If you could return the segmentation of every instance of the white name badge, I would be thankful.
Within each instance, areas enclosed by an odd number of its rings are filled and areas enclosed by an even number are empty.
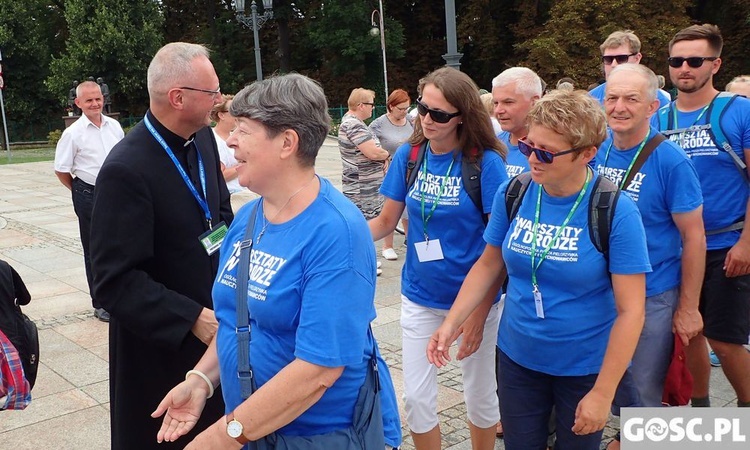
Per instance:
[[[443,253],[439,239],[434,239],[432,240],[424,241],[415,243],[415,248],[417,252],[419,262],[426,262],[440,260],[444,259]]]

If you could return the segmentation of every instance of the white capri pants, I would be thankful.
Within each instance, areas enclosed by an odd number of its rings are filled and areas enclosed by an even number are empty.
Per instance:
[[[449,311],[418,305],[402,295],[402,303],[401,316],[404,388],[404,397],[407,422],[411,431],[418,434],[427,432],[438,426],[437,403],[438,390],[437,375],[437,368],[427,360],[426,351],[431,336],[443,322]],[[464,388],[464,397],[470,422],[480,428],[494,427],[500,419],[498,400],[496,393],[495,352],[500,314],[498,304],[494,304],[490,310],[484,327],[483,338],[479,348],[476,352],[460,361]],[[459,336],[458,344],[463,340]]]

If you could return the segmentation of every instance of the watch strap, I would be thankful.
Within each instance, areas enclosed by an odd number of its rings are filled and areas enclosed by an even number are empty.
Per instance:
[[[238,437],[234,438],[237,442],[243,445],[247,444],[250,440],[244,436],[244,426],[243,429],[243,433],[241,433]],[[239,426],[242,426],[241,422],[237,421],[234,417],[234,411],[231,411],[226,417],[227,422],[227,426],[229,426],[229,423],[235,421],[241,425]],[[231,437],[227,430],[227,435]]]

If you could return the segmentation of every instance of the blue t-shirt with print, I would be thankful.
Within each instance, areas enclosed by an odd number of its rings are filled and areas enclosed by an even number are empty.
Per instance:
[[[601,84],[593,89],[589,91],[589,94],[597,100],[600,104],[604,105],[604,100],[606,93],[606,82]],[[659,101],[659,108],[669,104],[671,100],[667,94],[663,91],[659,90],[657,92],[657,97]]]
[[[405,203],[409,221],[407,240],[409,244],[402,272],[402,294],[411,301],[423,306],[440,309],[450,309],[466,275],[484,249],[482,234],[485,228],[482,215],[463,187],[461,161],[463,156],[459,151],[438,155],[426,150],[422,165],[413,169],[419,172],[414,184],[407,192],[406,172],[411,146],[407,143],[398,148],[380,190],[383,195],[393,200]],[[491,150],[485,150],[481,159],[481,182],[483,213],[490,213],[495,193],[500,184],[507,179],[504,163],[500,155]],[[419,262],[414,244],[425,241],[422,199],[424,200],[424,216],[428,217],[426,231],[431,241],[439,239],[444,258],[436,261]]]
[[[681,254],[682,242],[679,230],[673,220],[672,214],[686,213],[697,209],[702,203],[701,187],[695,169],[684,151],[675,144],[666,139],[655,149],[623,192],[630,196],[636,203],[640,212],[646,234],[650,261],[653,271],[646,276],[646,295],[652,296],[679,286],[681,279]],[[620,186],[629,166],[636,156],[640,143],[631,148],[622,150],[615,148],[611,135],[599,148],[596,158],[596,170]],[[658,132],[652,128],[649,134],[649,139]]]
[[[678,111],[673,102],[668,106],[670,115],[677,111],[677,121],[673,129],[693,128],[682,133],[670,134],[668,138],[682,147],[691,159],[699,177],[704,200],[703,218],[706,231],[719,230],[743,219],[746,212],[749,191],[747,183],[727,152],[718,148],[704,125],[711,125],[704,108],[688,112]],[[745,161],[744,149],[750,149],[750,100],[739,96],[730,104],[721,118],[720,124],[734,152],[741,160]],[[708,250],[730,248],[738,241],[740,234],[740,230],[706,236]],[[663,131],[668,124],[660,124]]]
[[[278,430],[285,435],[313,435],[350,427],[359,389],[364,381],[373,346],[367,327],[376,315],[374,305],[376,260],[368,226],[358,209],[326,180],[320,177],[320,193],[313,203],[293,219],[281,224],[268,224],[264,234],[251,250],[247,299],[251,325],[250,360],[258,389],[296,358],[325,367],[345,367],[341,376],[318,401],[291,423]],[[234,410],[242,401],[237,375],[236,300],[237,267],[239,263],[239,243],[243,239],[249,216],[255,211],[258,199],[240,209],[222,244],[219,270],[213,289],[214,308],[218,322],[217,341],[222,389],[227,412]],[[257,208],[254,235],[255,241],[266,222],[261,208]],[[383,383],[383,389],[392,389],[392,385]]]
[[[508,153],[506,157],[506,172],[509,179],[529,170],[528,158],[520,152],[518,145],[511,144],[511,137],[509,132],[503,131],[496,136],[505,144],[508,149]]]
[[[615,209],[610,236],[609,271],[604,257],[591,242],[588,227],[588,206],[596,175],[594,173],[583,199],[536,272],[537,281],[542,297],[544,318],[537,317],[531,278],[531,249],[534,238],[533,225],[540,186],[532,181],[523,198],[516,217],[508,224],[505,198],[508,182],[500,187],[495,197],[491,218],[484,236],[487,243],[501,248],[509,279],[505,304],[498,335],[498,346],[516,363],[526,368],[555,376],[579,376],[599,373],[612,326],[617,315],[610,274],[636,274],[650,272],[645,235],[637,207],[628,196],[620,196]],[[540,256],[570,212],[578,196],[554,197],[542,192],[536,252]]]

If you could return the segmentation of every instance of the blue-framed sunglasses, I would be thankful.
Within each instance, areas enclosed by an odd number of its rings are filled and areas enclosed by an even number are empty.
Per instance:
[[[527,138],[523,138],[524,140],[518,139],[518,145],[519,151],[528,158],[533,152],[537,159],[542,162],[550,165],[556,157],[576,152],[580,150],[580,148],[574,148],[567,150],[553,153],[552,152],[534,147],[524,141]]]

